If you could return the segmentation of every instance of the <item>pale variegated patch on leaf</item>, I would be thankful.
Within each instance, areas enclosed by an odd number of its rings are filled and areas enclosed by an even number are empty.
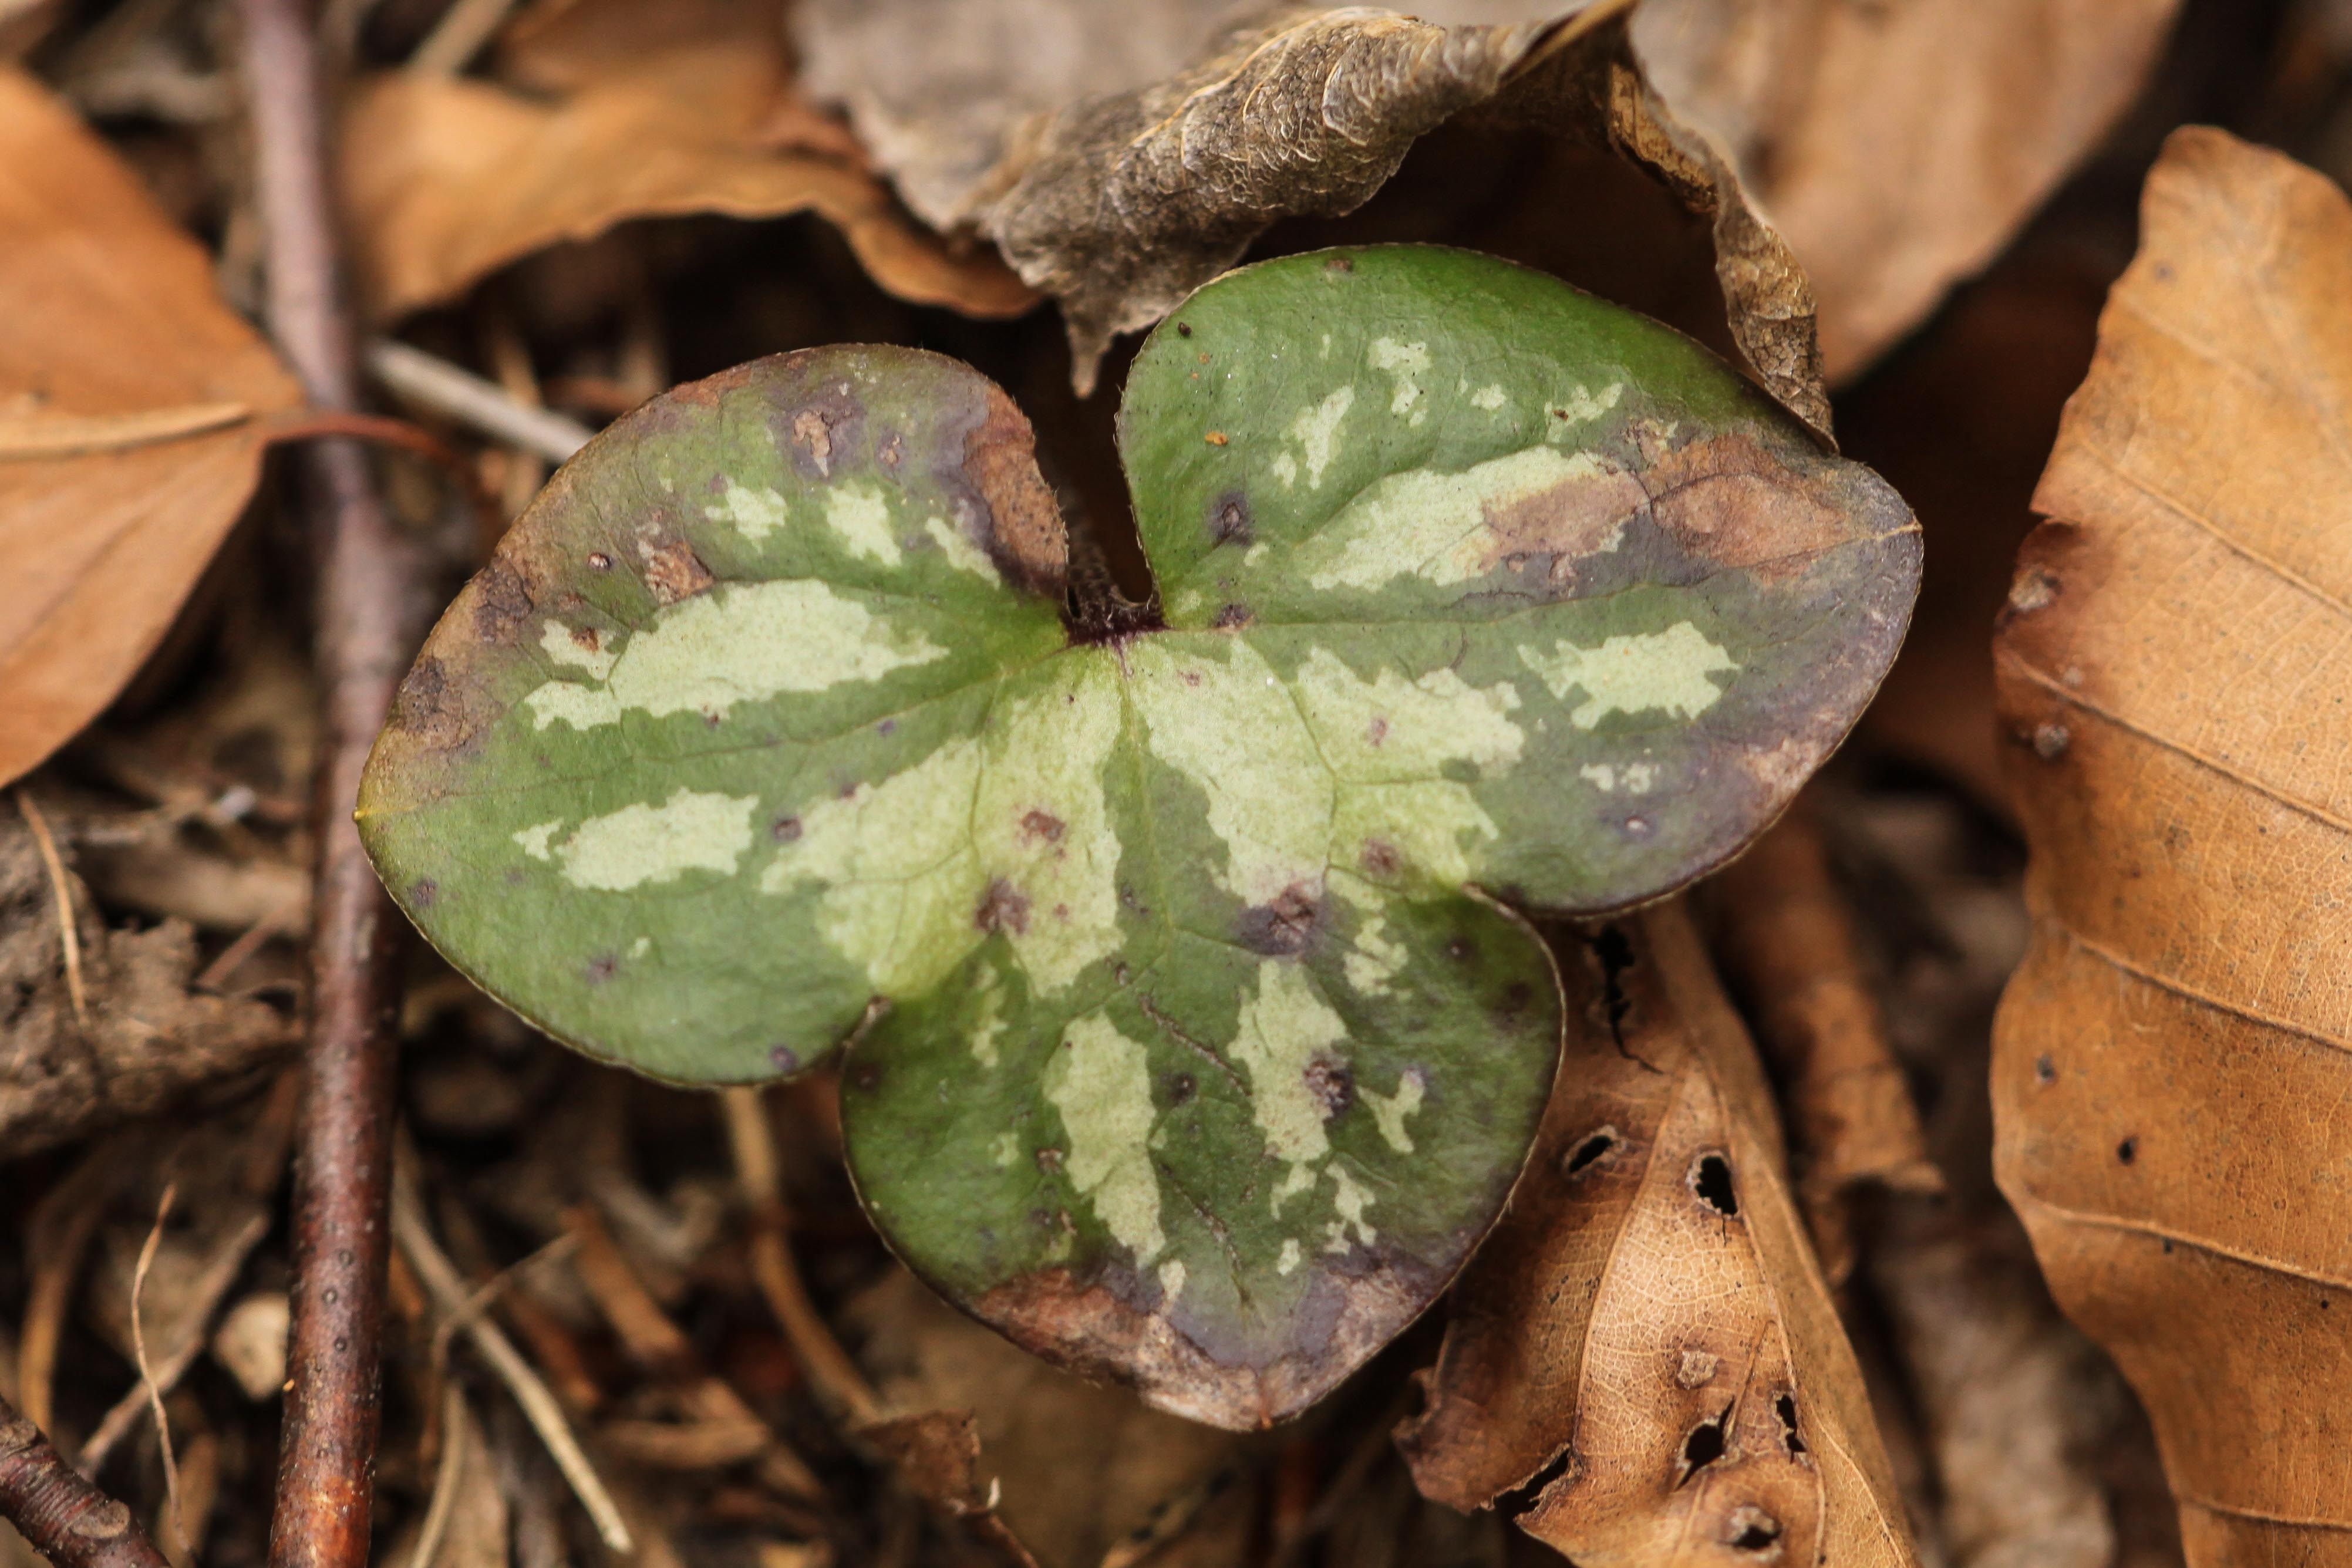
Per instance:
[[[864,1202],[911,1267],[1016,1341],[1204,1421],[1256,1426],[1309,1405],[1426,1307],[1495,1221],[1525,1159],[1559,1057],[1562,1001],[1546,951],[1517,912],[1591,912],[1656,897],[1737,852],[1843,735],[1894,654],[1917,580],[1916,531],[1901,502],[1867,471],[1821,454],[1787,415],[1692,343],[1538,275],[1465,253],[1404,246],[1290,257],[1207,286],[1152,337],[1129,373],[1120,438],[1165,622],[1111,634],[1063,610],[1065,541],[1018,413],[968,368],[903,348],[837,348],[771,359],[675,392],[616,424],[564,469],[434,632],[370,765],[361,824],[387,883],[436,947],[520,1013],[576,1047],[673,1081],[741,1082],[798,1071],[841,1050],[847,1154]]]

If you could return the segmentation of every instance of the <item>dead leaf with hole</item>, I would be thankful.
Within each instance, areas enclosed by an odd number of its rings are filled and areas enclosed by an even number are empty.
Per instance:
[[[1423,1493],[1464,1511],[1492,1506],[1587,1568],[1775,1562],[1858,1568],[1913,1563],[1906,1523],[1858,1368],[1787,1187],[1771,1096],[1752,1046],[1717,983],[1685,908],[1677,902],[1559,939],[1571,1020],[1567,1054],[1537,1147],[1509,1210],[1455,1291],[1452,1321],[1436,1366],[1425,1375],[1429,1408],[1398,1435]]]
[[[706,213],[754,219],[814,210],[839,229],[876,282],[899,298],[987,318],[1019,314],[1035,297],[992,256],[958,254],[908,218],[835,129],[823,124],[793,97],[774,6],[762,0],[724,0],[675,8],[617,7],[608,1],[574,6],[531,33],[510,86],[412,72],[387,72],[360,85],[341,126],[342,189],[365,295],[376,315],[388,319],[454,298],[491,271],[559,242],[588,239],[628,219]]]
[[[1996,1174],[2028,1227],[2059,1303],[2113,1354],[2149,1410],[2193,1564],[2352,1563],[2352,1487],[2344,1395],[2352,1373],[2352,203],[2319,174],[2214,130],[2177,131],[2146,185],[2140,252],[2110,297],[2091,374],[2072,402],[2034,506],[2050,519],[2026,543],[1996,647],[2009,778],[2029,841],[2032,943],[2003,998],[1995,1034]]]
[[[128,167],[30,76],[0,65],[0,571],[10,590],[0,601],[0,784],[29,770],[100,714],[153,652],[258,483],[264,415],[297,405],[300,393],[255,332],[216,297],[208,255],[168,221]]]

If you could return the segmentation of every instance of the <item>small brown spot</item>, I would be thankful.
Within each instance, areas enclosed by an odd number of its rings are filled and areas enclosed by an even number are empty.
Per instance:
[[[1191,1073],[1178,1072],[1172,1075],[1169,1082],[1169,1099],[1171,1106],[1180,1106],[1188,1103],[1193,1098],[1197,1089],[1196,1080]]]
[[[1354,1103],[1355,1094],[1352,1074],[1345,1063],[1319,1057],[1307,1064],[1302,1075],[1306,1085],[1320,1105],[1323,1119],[1328,1122],[1344,1113]]]
[[[803,409],[794,415],[792,423],[793,441],[808,453],[821,477],[829,476],[833,443],[829,424],[821,413],[814,409]]]
[[[882,444],[877,454],[879,461],[886,466],[894,470],[899,466],[903,457],[903,443],[899,434],[894,431]]]
[[[1197,357],[1199,364],[1209,364],[1211,357],[1207,351],[1202,351]]]
[[[607,954],[595,956],[584,967],[584,977],[589,985],[599,985],[610,979],[618,968],[618,958],[613,955]]]
[[[777,817],[772,823],[770,832],[774,842],[795,842],[803,834],[803,825],[801,820],[796,816]]]
[[[2116,1157],[2120,1163],[2128,1166],[2135,1162],[2137,1150],[2137,1142],[2135,1136],[2126,1136],[2118,1145],[2116,1150]]]
[[[573,644],[593,654],[602,653],[604,640],[602,631],[590,627],[576,627],[572,629],[570,638]]]
[[[1255,615],[1246,605],[1236,602],[1224,605],[1218,612],[1213,621],[1213,628],[1220,630],[1234,629],[1250,624]]]
[[[1034,1156],[1034,1162],[1040,1171],[1049,1176],[1059,1175],[1063,1169],[1065,1157],[1061,1150],[1049,1146],[1037,1149]]]
[[[982,932],[992,933],[1008,928],[1017,935],[1025,934],[1031,901],[1004,878],[999,877],[992,882],[974,910],[974,924]]]
[[[609,570],[613,563],[610,555],[603,551],[591,551],[586,559],[591,570],[601,572]]]
[[[1203,435],[1204,442],[1210,445],[1223,447],[1228,444],[1228,438],[1225,434],[1220,431],[1209,431]]]
[[[2064,725],[2055,721],[2045,721],[2034,729],[2032,739],[2032,749],[2044,761],[2054,761],[2065,753],[2071,743],[2071,734]]]
[[[880,1064],[876,1062],[861,1062],[847,1076],[851,1087],[859,1092],[870,1094],[877,1090],[881,1082],[883,1070]]]
[[[503,554],[495,558],[476,577],[468,587],[475,599],[473,617],[476,632],[483,641],[499,644],[511,643],[534,613],[536,603],[532,585],[514,563]]]
[[[1367,728],[1367,743],[1376,748],[1383,743],[1390,727],[1384,716],[1375,715],[1370,719]]]
[[[789,1045],[778,1044],[772,1047],[768,1054],[772,1068],[778,1073],[787,1075],[796,1072],[800,1069],[801,1061],[797,1051]]]
[[[1353,260],[1345,255],[1330,256],[1325,264],[1327,271],[1341,274],[1352,273],[1353,267]]]
[[[1176,326],[1176,330],[1181,337],[1190,338],[1192,333],[1192,327],[1187,322],[1178,322]]]
[[[1059,842],[1066,830],[1063,821],[1042,810],[1031,810],[1022,819],[1021,827],[1024,837],[1033,841]]]
[[[2057,1074],[2053,1060],[2048,1053],[2038,1055],[2035,1064],[2035,1072],[2037,1080],[2043,1084],[2048,1084],[2055,1082]]]
[[[646,586],[658,605],[667,606],[709,590],[716,580],[685,540],[663,534],[656,525],[641,530],[637,544]]]
[[[1251,950],[1271,956],[1289,956],[1306,949],[1322,911],[1317,898],[1303,884],[1294,883],[1266,904],[1246,908],[1241,916],[1239,940]]]
[[[1402,863],[1401,855],[1393,845],[1379,839],[1367,839],[1363,843],[1360,855],[1360,864],[1368,874],[1378,877],[1391,877],[1400,871]]]
[[[2008,609],[2017,614],[2028,614],[2045,608],[2056,599],[2060,591],[2060,580],[2043,568],[2032,567],[2021,570],[2013,582],[2008,599]]]
[[[1254,541],[1254,522],[1246,499],[1240,490],[1229,490],[1212,501],[1208,520],[1208,529],[1216,547],[1230,543],[1247,545]]]
[[[1719,1357],[1703,1349],[1686,1348],[1682,1352],[1674,1380],[1683,1389],[1694,1389],[1703,1386],[1714,1377],[1720,1365]]]
[[[412,887],[411,901],[415,907],[421,910],[432,907],[437,897],[437,883],[431,878],[418,880]]]
[[[1202,677],[1199,672],[1192,670],[1183,670],[1179,673],[1181,681],[1189,687],[1199,687],[1202,683]]]

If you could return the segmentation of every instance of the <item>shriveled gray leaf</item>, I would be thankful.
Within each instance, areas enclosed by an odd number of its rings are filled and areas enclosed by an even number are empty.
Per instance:
[[[1555,0],[1458,0],[1409,16],[1370,7],[1275,7],[1213,0],[1129,10],[1038,0],[950,6],[935,0],[818,0],[799,14],[807,81],[815,94],[844,103],[913,208],[938,226],[971,225],[995,240],[1024,279],[1060,300],[1071,335],[1076,382],[1086,392],[1111,337],[1155,323],[1197,286],[1237,261],[1256,235],[1282,216],[1344,214],[1373,195],[1419,138],[1465,109],[1488,104],[1625,152],[1712,222],[1735,340],[1765,386],[1818,433],[1829,433],[1809,286],[1786,246],[1744,194],[1731,158],[1652,92],[1616,14],[1585,26],[1586,5]]]
[[[1995,252],[2115,120],[2144,78],[2179,0],[1920,0],[1867,7],[1846,0],[1439,0],[1396,11],[1269,5],[1263,0],[1160,0],[1143,7],[1074,0],[805,0],[793,14],[807,88],[840,105],[914,211],[939,228],[970,227],[998,242],[1024,279],[1062,300],[1082,389],[1110,336],[1150,325],[1279,217],[1345,212],[1374,193],[1418,137],[1461,110],[1480,105],[1617,150],[1648,168],[1711,224],[1732,336],[1759,381],[1817,431],[1828,430],[1822,381],[1858,371]]]

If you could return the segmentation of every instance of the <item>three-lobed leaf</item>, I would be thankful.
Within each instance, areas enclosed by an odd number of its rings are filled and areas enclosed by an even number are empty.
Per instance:
[[[1254,1426],[1302,1409],[1394,1334],[1444,1287],[1502,1209],[1540,1118],[1560,1045],[1561,995],[1544,947],[1512,908],[1595,911],[1662,894],[1737,852],[1838,740],[1893,655],[1916,581],[1916,532],[1900,501],[1867,471],[1822,455],[1781,412],[1686,340],[1537,275],[1467,253],[1403,246],[1297,256],[1238,271],[1199,291],[1147,343],[1129,375],[1119,434],[1165,624],[1108,637],[1066,631],[1064,535],[1017,411],[964,366],[903,348],[810,350],[683,387],[619,423],[564,469],[434,632],[369,768],[361,824],[387,883],[437,947],[523,1015],[580,1048],[673,1080],[734,1082],[801,1071],[841,1049],[845,1146],[863,1201],[911,1267],[1016,1341],[1206,1421]]]

